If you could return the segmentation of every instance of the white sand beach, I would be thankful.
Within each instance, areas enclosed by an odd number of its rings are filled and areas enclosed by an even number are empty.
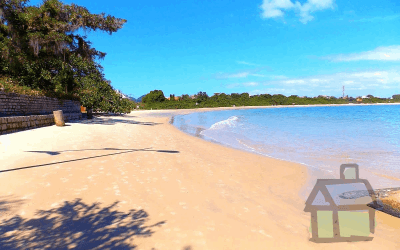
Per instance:
[[[368,242],[318,244],[309,241],[310,214],[303,212],[305,201],[298,195],[307,178],[307,168],[301,165],[274,159],[225,147],[183,133],[170,124],[168,117],[151,117],[152,114],[193,112],[192,111],[136,111],[122,117],[101,117],[88,124],[83,122],[69,123],[64,127],[51,126],[0,136],[0,213],[1,227],[0,247],[20,247],[85,249],[120,248],[150,249],[320,249],[400,249],[400,219],[380,212],[376,214],[377,224],[374,240]]]

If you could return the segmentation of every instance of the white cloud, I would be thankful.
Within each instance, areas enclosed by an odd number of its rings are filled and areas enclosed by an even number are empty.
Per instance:
[[[393,45],[395,46],[378,47],[374,50],[357,53],[346,54],[342,54],[331,56],[325,57],[322,59],[326,59],[334,61],[350,61],[371,60],[396,61],[400,61],[400,46],[398,45]]]
[[[254,87],[259,85],[259,83],[255,82],[246,82],[244,83],[237,83],[229,84],[225,85],[226,88],[230,88],[243,87],[241,86],[248,87]]]
[[[265,75],[259,74],[251,74],[251,76],[262,77],[267,77]]]
[[[228,74],[224,73],[220,73],[216,75],[216,78],[219,79],[237,78],[243,78],[247,77],[250,73],[251,72],[237,72],[239,73]]]
[[[314,18],[311,14],[316,11],[319,11],[327,9],[333,9],[334,0],[309,0],[303,4],[297,1],[294,3],[290,0],[263,0],[263,4],[259,7],[262,9],[262,18],[272,18],[283,17],[286,11],[292,10],[296,12],[300,17],[300,21],[305,24],[306,23]]]
[[[236,83],[232,84],[228,84],[227,83],[226,88],[235,88],[240,86],[240,84],[239,83]]]
[[[264,77],[266,76],[261,74],[256,74],[252,73],[249,71],[243,71],[245,72],[232,73],[234,74],[221,73],[217,74],[216,77],[218,79],[238,78],[245,78],[249,76]]]
[[[398,90],[400,83],[400,72],[397,68],[392,70],[376,71],[363,71],[351,73],[339,73],[327,75],[319,75],[302,78],[294,78],[283,80],[276,80],[264,82],[266,89],[260,90],[254,90],[253,94],[262,92],[275,94],[277,93],[288,94],[305,95],[309,96],[318,95],[322,93],[339,96],[341,95],[342,87],[344,85],[347,94],[356,96],[357,95],[362,95],[373,94],[379,92],[383,89],[387,90],[394,95]],[[276,92],[277,88],[278,86],[280,91]]]
[[[291,84],[289,85],[296,84],[304,84],[305,82],[306,81],[299,79],[301,80],[297,79],[294,79],[296,80],[287,80],[283,82],[286,84]]]
[[[248,65],[253,66],[262,66],[260,65],[256,64],[244,61],[237,61],[238,64]]]
[[[244,85],[242,86],[257,86],[260,84],[256,82],[247,82],[242,84]]]
[[[292,0],[264,0],[261,6],[261,8],[263,11],[262,17],[267,18],[271,18],[280,17],[284,15],[283,11],[280,9],[286,10],[294,8],[296,6],[290,1]]]
[[[279,80],[288,79],[288,77],[283,75],[272,75],[268,77],[272,78],[270,79]]]
[[[289,95],[287,94],[291,92],[289,91],[293,91],[293,90],[282,88],[270,88],[261,90],[260,89],[254,90],[249,92],[249,95],[253,95],[268,94],[284,94]]]

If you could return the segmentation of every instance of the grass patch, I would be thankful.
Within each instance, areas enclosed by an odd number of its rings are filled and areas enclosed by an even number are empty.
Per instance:
[[[8,93],[14,93],[22,95],[35,96],[43,96],[52,98],[56,98],[62,100],[75,100],[79,101],[81,99],[75,94],[67,94],[60,92],[54,92],[41,90],[37,89],[33,89],[27,86],[22,86],[18,84],[18,82],[10,78],[11,77],[0,76],[0,91],[2,91]]]

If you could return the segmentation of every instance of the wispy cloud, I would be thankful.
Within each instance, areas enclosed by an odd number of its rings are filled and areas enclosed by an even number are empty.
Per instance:
[[[275,80],[281,80],[288,79],[288,77],[283,75],[272,75],[268,76],[270,79]]]
[[[218,79],[241,78],[245,78],[249,76],[261,77],[265,77],[265,75],[261,74],[252,73],[254,72],[254,70],[252,71],[245,71],[234,73],[219,73],[214,76]]]
[[[234,83],[232,84],[228,84],[224,85],[225,87],[230,89],[231,88],[235,88],[240,86],[240,84],[238,83]]]
[[[392,61],[396,61],[400,60],[400,46],[398,45],[393,45],[395,46],[378,47],[374,50],[357,53],[346,54],[342,54],[324,57],[321,58],[333,61],[350,61],[371,60]]]
[[[260,84],[256,82],[247,82],[242,84],[244,86],[257,86]]]
[[[278,94],[291,95],[289,94],[296,91],[294,89],[278,88],[268,88],[266,89],[258,89],[250,91],[249,90],[249,95],[253,95],[268,94]]]
[[[400,15],[390,15],[388,16],[381,16],[371,17],[363,18],[352,20],[350,21],[355,22],[377,22],[392,21],[400,18]]]
[[[266,77],[266,75],[260,74],[251,74],[251,76],[262,77]]]
[[[221,78],[243,78],[247,77],[250,73],[251,72],[238,72],[240,73],[228,74],[223,74],[222,73]]]
[[[263,65],[260,65],[248,62],[244,61],[237,61],[236,63],[244,65],[256,66],[259,67]]]
[[[334,5],[334,0],[309,0],[302,4],[297,1],[294,3],[290,0],[263,0],[263,4],[259,7],[262,9],[262,17],[267,19],[268,18],[274,18],[283,17],[285,14],[285,12],[293,10],[295,12],[300,16],[300,21],[305,24],[315,18],[311,14],[311,13],[328,9],[333,9]]]
[[[244,87],[254,87],[259,85],[259,83],[257,82],[247,82],[243,83],[236,83],[223,85],[227,88],[231,88]]]
[[[260,88],[250,91],[252,95],[256,94],[271,93],[269,94],[302,95],[313,96],[321,94],[341,96],[342,86],[345,86],[346,94],[353,95],[353,96],[382,93],[382,90],[389,90],[395,94],[400,84],[400,72],[396,67],[396,69],[377,71],[346,72],[327,75],[318,75],[302,78],[293,78],[271,81],[267,81],[262,84],[265,88]]]

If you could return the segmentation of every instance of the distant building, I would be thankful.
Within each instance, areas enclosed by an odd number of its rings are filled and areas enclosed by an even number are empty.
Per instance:
[[[124,99],[128,99],[130,98],[126,95],[122,93],[122,92],[117,89],[114,91]]]
[[[359,103],[363,102],[362,101],[362,97],[361,99],[360,97],[355,100]]]
[[[177,101],[178,101],[182,98],[180,97],[174,96],[174,100]],[[166,97],[167,100],[170,100],[170,97]]]

